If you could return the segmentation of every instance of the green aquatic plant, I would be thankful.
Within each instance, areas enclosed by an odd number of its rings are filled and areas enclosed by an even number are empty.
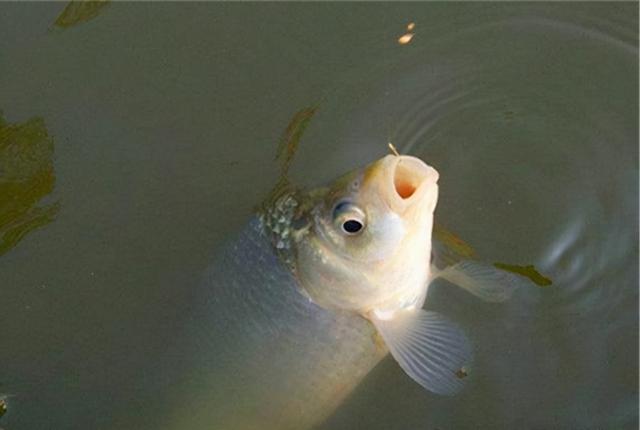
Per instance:
[[[497,262],[493,264],[496,268],[506,271],[514,273],[526,277],[539,286],[544,287],[552,285],[552,280],[544,276],[539,272],[537,270],[534,265],[516,265]]]
[[[447,260],[450,265],[462,259],[473,259],[477,256],[474,248],[442,225],[435,222],[433,229],[433,236],[436,241],[438,241],[444,245],[450,253],[452,253],[456,257],[451,257]]]
[[[276,160],[280,160],[282,164],[282,176],[286,176],[288,172],[291,163],[298,149],[300,140],[303,134],[317,110],[319,106],[311,106],[300,110],[293,116],[283,134],[278,147],[276,155]]]
[[[101,13],[105,6],[109,5],[109,0],[71,0],[57,18],[53,25],[62,28],[68,28],[95,18]]]
[[[267,197],[262,203],[258,209],[264,210],[264,209],[272,206],[278,198],[292,189],[288,174],[290,166],[298,149],[301,138],[305,130],[318,109],[317,105],[301,109],[294,114],[283,133],[277,148],[276,153],[275,160],[280,162],[280,174],[277,182]]]
[[[54,145],[52,137],[47,132],[43,119],[39,118],[32,118],[21,124],[7,124],[0,112],[0,255],[9,251],[30,232],[53,221],[60,207],[59,202],[42,205],[41,201],[53,191],[55,183],[53,161]]]

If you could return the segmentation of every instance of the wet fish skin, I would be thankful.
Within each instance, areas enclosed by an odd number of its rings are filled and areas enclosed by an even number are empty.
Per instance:
[[[193,341],[186,354],[198,360],[192,367],[192,380],[185,383],[197,385],[201,391],[199,397],[207,399],[208,407],[198,404],[176,412],[173,428],[276,429],[303,429],[312,427],[328,417],[361,380],[387,353],[386,347],[378,341],[374,327],[370,322],[353,313],[321,308],[302,294],[290,269],[279,257],[259,218],[255,216],[241,232],[224,247],[208,270],[203,283],[193,298],[194,306],[188,336]]]

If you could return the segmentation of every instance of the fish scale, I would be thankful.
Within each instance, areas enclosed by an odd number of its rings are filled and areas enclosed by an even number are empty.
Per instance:
[[[229,245],[224,247],[207,272],[204,282],[194,298],[196,308],[191,326],[193,343],[190,355],[198,359],[194,378],[198,378],[197,384],[215,408],[200,404],[176,414],[176,428],[201,428],[198,424],[207,423],[205,428],[244,429],[302,429],[312,427],[326,418],[388,351],[375,342],[375,330],[371,323],[354,313],[327,310],[314,304],[302,293],[290,269],[279,257],[259,218],[255,216]]]

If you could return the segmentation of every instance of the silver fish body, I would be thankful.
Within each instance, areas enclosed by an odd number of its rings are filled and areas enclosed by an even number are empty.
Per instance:
[[[199,364],[191,377],[203,392],[198,398],[205,399],[178,413],[175,419],[175,428],[248,429],[305,429],[317,424],[328,416],[387,352],[371,323],[355,313],[321,308],[302,293],[291,270],[282,260],[258,217],[254,217],[239,234],[224,248],[206,273],[205,281],[194,300],[198,302],[191,329],[198,332],[190,337],[195,340],[191,353],[198,357]]]

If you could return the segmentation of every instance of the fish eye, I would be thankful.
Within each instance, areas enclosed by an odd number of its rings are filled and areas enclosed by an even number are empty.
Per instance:
[[[333,211],[333,217],[336,227],[342,232],[348,235],[355,235],[361,232],[365,226],[365,214],[360,208],[348,202],[340,202],[335,207]]]
[[[357,220],[351,219],[346,221],[342,224],[342,228],[345,233],[351,234],[355,234],[359,232],[362,228],[364,226]]]

